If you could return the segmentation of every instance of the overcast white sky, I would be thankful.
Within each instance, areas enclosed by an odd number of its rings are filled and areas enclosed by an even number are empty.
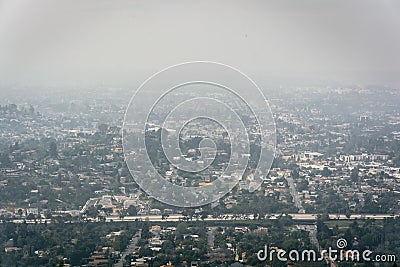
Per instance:
[[[0,0],[0,83],[44,84],[95,84],[102,83],[119,85],[135,84],[155,72],[170,65],[193,60],[209,60],[228,64],[238,68],[258,80],[276,76],[291,78],[330,80],[370,84],[400,85],[400,1],[371,0],[334,0],[218,1],[151,1],[59,0]]]

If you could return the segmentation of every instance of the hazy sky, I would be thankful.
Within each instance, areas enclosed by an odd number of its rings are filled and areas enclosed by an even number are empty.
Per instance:
[[[347,81],[363,84],[375,83],[400,86],[400,1],[370,0],[334,0],[218,1],[163,1],[59,0],[0,0],[0,83],[44,84],[95,84],[102,83],[119,85],[136,84],[149,75],[167,66],[193,60],[207,60],[220,62],[236,67],[258,80],[277,77]]]

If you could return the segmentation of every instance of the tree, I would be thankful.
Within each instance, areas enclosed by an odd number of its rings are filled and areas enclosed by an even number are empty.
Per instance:
[[[10,159],[8,154],[6,153],[2,153],[0,156],[0,162],[2,167],[11,167],[12,165],[12,163]]]
[[[393,161],[394,166],[399,167],[400,167],[400,155],[396,155],[398,156],[394,158]]]
[[[153,251],[149,248],[141,247],[139,250],[139,256],[144,257],[149,257],[153,256]]]
[[[346,208],[345,215],[348,219],[349,218],[351,217],[351,211],[347,209]]]
[[[99,215],[98,211],[96,207],[93,206],[89,208],[86,211],[86,215],[89,217],[95,218]]]
[[[354,168],[351,172],[351,173],[350,177],[353,182],[358,182],[359,180],[359,170],[358,168]]]
[[[57,150],[57,145],[53,140],[50,144],[49,151],[49,155],[53,158],[57,158],[58,155]]]
[[[23,210],[21,208],[17,210],[19,211],[17,212],[19,216],[22,216],[23,214]]]
[[[205,211],[202,211],[201,215],[201,219],[204,220],[208,217],[208,213],[204,210]]]
[[[332,171],[331,170],[330,171],[328,167],[324,167],[321,173],[322,176],[327,177],[331,176],[332,175]]]
[[[130,216],[135,216],[137,215],[137,211],[135,206],[131,205],[127,208],[126,213]]]
[[[162,244],[162,249],[164,253],[169,254],[174,254],[175,250],[174,251],[175,247],[174,243],[170,240],[165,240]]]
[[[222,136],[224,140],[228,137],[228,134],[225,130],[222,134]]]
[[[120,210],[118,211],[119,217],[121,220],[125,217],[125,211],[124,210]]]
[[[169,214],[167,213],[163,213],[162,216],[162,220],[167,219],[169,216]]]
[[[108,130],[108,125],[106,124],[100,124],[98,127],[99,132],[103,134],[106,134]]]
[[[178,224],[176,228],[176,233],[177,239],[180,239],[184,237],[182,236],[188,232],[188,227],[186,223],[184,222],[182,222]]]
[[[31,105],[30,104],[29,112],[32,116],[33,115],[35,114],[35,110],[33,106]]]
[[[292,172],[291,173],[291,177],[296,180],[297,179],[299,178],[299,172],[298,168],[294,168]]]

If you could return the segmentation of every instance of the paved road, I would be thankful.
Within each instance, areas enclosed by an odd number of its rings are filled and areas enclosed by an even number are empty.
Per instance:
[[[301,201],[299,197],[298,193],[295,186],[293,178],[289,177],[286,177],[286,179],[288,183],[290,193],[292,197],[294,203],[296,207],[299,211],[299,213],[304,213],[304,209],[302,206]]]
[[[209,227],[207,230],[207,238],[208,248],[213,249],[214,247],[214,232],[217,227]]]
[[[140,221],[163,222],[184,221],[187,219],[179,214],[173,214],[164,220],[161,215],[154,215],[132,216],[127,216],[122,219],[117,216],[113,217],[111,216],[106,218],[106,222],[133,221],[139,220]],[[370,219],[381,220],[387,218],[396,218],[400,215],[378,214],[354,214],[347,218],[345,214],[329,214],[329,218],[333,220],[359,220]],[[206,221],[234,221],[253,220],[253,214],[245,215],[241,215],[225,214],[215,218],[209,216],[203,220]],[[305,221],[314,222],[318,219],[318,214],[288,214],[295,221]],[[279,218],[283,214],[267,214],[265,219],[273,220]],[[194,219],[191,221],[202,221],[202,219]]]
[[[179,214],[174,214],[163,220],[162,215],[153,215],[131,216],[127,216],[122,219],[117,216],[112,216],[106,217],[106,222],[136,221],[166,222],[185,221],[187,218]],[[400,217],[400,215],[380,214],[354,214],[348,217],[344,214],[329,214],[329,218],[332,220],[362,220],[369,219],[382,220],[388,218],[396,218]],[[224,214],[216,218],[211,217],[213,216],[209,216],[203,220],[205,221],[238,221],[253,220],[253,214],[243,215]],[[318,219],[318,214],[313,214],[298,213],[294,214],[288,214],[295,221],[303,221],[314,222]],[[38,224],[52,223],[50,219],[38,221],[29,220],[16,219],[9,222],[17,223]],[[283,214],[267,214],[264,219],[274,220],[278,218]],[[100,221],[92,217],[89,221],[94,222],[98,222]],[[203,219],[195,219],[195,218],[191,221],[200,221]],[[4,223],[4,221],[0,221],[0,223]],[[73,221],[66,223],[74,223]]]
[[[315,225],[297,225],[297,228],[305,231],[309,232],[309,237],[312,244],[318,249],[320,249],[320,246],[317,237],[317,226]]]
[[[114,264],[114,267],[123,267],[123,265],[124,259],[127,255],[132,254],[135,249],[138,242],[141,237],[141,229],[139,229],[137,233],[133,236],[129,244],[126,249],[122,252],[121,257],[121,258],[118,262]]]

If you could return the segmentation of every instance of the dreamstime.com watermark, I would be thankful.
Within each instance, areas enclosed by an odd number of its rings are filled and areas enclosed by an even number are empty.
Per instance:
[[[337,249],[330,247],[326,250],[317,251],[313,250],[293,250],[287,251],[273,247],[264,246],[264,249],[259,250],[257,254],[258,261],[273,261],[275,258],[283,262],[291,261],[296,262],[315,262],[319,261],[340,262],[396,262],[396,255],[392,254],[376,254],[370,250],[365,250],[361,251],[354,249],[346,249],[347,245],[346,239],[340,238],[336,243]]]
[[[239,70],[224,64],[204,61],[182,63],[169,67],[153,75],[138,88],[131,99],[125,114],[123,132],[123,149],[126,162],[134,180],[148,195],[164,203],[179,207],[197,207],[216,202],[230,191],[238,184],[251,192],[260,187],[272,164],[275,152],[276,136],[275,122],[267,100],[263,93],[253,80]],[[190,156],[189,150],[182,150],[183,142],[189,142],[190,135],[201,139],[197,147],[192,148],[197,157]],[[194,180],[198,177],[213,176],[211,181]],[[227,154],[230,158],[224,158],[223,154]],[[220,147],[224,147],[222,153]]]

